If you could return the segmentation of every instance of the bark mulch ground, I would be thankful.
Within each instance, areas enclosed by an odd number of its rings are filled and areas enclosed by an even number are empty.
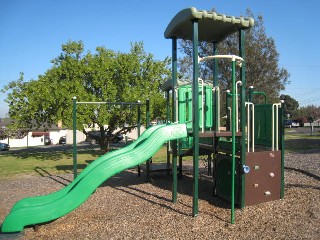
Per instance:
[[[24,239],[320,239],[320,151],[313,151],[300,154],[286,154],[285,187],[285,199],[266,203],[235,210],[236,223],[231,226],[229,205],[220,199],[212,197],[212,178],[206,175],[206,170],[202,165],[199,184],[199,213],[198,217],[192,217],[192,176],[190,172],[190,166],[185,165],[184,177],[178,183],[178,201],[175,205],[171,201],[171,189],[172,179],[164,173],[152,174],[150,183],[145,182],[146,176],[138,177],[136,169],[127,170],[109,179],[82,205],[74,211],[61,218],[46,224],[41,225],[37,232],[32,228],[26,228],[23,233],[14,237]],[[24,176],[16,179],[0,181],[0,223],[5,218],[14,203],[24,197],[42,195],[58,190],[71,181],[72,174],[39,177],[35,176]],[[8,236],[0,235],[0,239]]]

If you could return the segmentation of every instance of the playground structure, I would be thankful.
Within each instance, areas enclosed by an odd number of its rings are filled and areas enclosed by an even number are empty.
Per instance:
[[[124,148],[106,154],[98,158],[88,166],[77,176],[76,167],[76,157],[74,161],[74,181],[64,188],[58,191],[47,195],[22,199],[15,204],[1,226],[1,232],[15,232],[22,231],[24,227],[54,220],[70,212],[80,206],[105,180],[122,171],[140,164],[150,159],[165,142],[171,141],[172,169],[173,182],[172,193],[172,201],[177,202],[177,159],[179,156],[180,174],[182,170],[182,158],[187,155],[193,156],[193,216],[198,215],[199,153],[210,156],[214,153],[215,161],[213,175],[215,180],[214,194],[231,202],[231,223],[234,223],[234,209],[236,204],[242,208],[248,205],[252,205],[267,201],[284,198],[284,172],[283,129],[283,107],[281,103],[271,104],[254,104],[253,96],[259,93],[250,88],[248,98],[246,94],[245,63],[244,39],[246,30],[253,26],[254,22],[252,18],[239,18],[222,15],[213,12],[199,11],[193,7],[181,11],[170,22],[165,32],[165,37],[172,40],[172,79],[163,85],[163,89],[167,95],[168,119],[175,123],[164,125],[157,125],[149,128],[134,142]],[[220,129],[220,91],[218,76],[218,60],[231,61],[232,77],[232,89],[227,95],[227,126],[225,132]],[[191,81],[178,81],[177,76],[177,42],[178,38],[192,40],[193,46],[193,77]],[[230,35],[239,32],[239,56],[233,55],[217,55],[217,44]],[[199,63],[204,61],[214,61],[213,80],[209,81],[199,80]],[[213,43],[213,55],[201,58],[197,55],[199,41],[205,41]],[[172,113],[169,112],[170,98],[170,90],[172,99],[171,104]],[[237,66],[239,71],[240,80],[236,81]],[[74,99],[74,113],[76,112],[76,99]],[[74,121],[73,129],[76,129],[76,121]]]
[[[214,194],[229,201],[231,205],[231,223],[234,223],[234,213],[235,205],[239,205],[242,209],[246,206],[284,198],[284,152],[283,107],[282,103],[268,104],[266,94],[259,92],[255,92],[251,86],[247,97],[246,92],[245,31],[254,25],[254,19],[221,15],[215,12],[199,11],[195,8],[189,8],[179,12],[171,21],[167,27],[164,34],[165,38],[172,40],[172,79],[164,84],[163,88],[169,98],[171,90],[172,102],[172,122],[186,123],[188,130],[188,137],[179,141],[173,140],[171,145],[173,181],[172,200],[176,203],[177,195],[177,157],[179,157],[179,170],[181,171],[182,157],[188,155],[193,156],[193,216],[198,215],[198,189],[199,167],[199,154],[209,156],[209,162],[208,167],[210,172],[211,160],[209,155],[214,154],[215,160],[214,175]],[[193,73],[192,80],[188,82],[177,80],[177,39],[192,40],[192,59]],[[232,71],[231,83],[232,89],[226,95],[227,122],[225,131],[221,131],[220,120],[220,92],[218,68],[218,61],[230,61]],[[235,33],[239,34],[239,55],[217,55],[217,45],[227,37]],[[199,64],[205,61],[213,61],[213,80],[207,81],[199,79]],[[198,52],[199,41],[205,41],[213,45],[212,56],[199,57]],[[253,97],[257,94],[263,95],[265,99],[264,104],[254,104]]]

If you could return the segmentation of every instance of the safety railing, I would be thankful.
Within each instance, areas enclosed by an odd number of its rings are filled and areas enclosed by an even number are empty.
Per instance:
[[[250,152],[250,142],[251,144],[251,151],[253,152],[256,150],[254,149],[255,143],[254,139],[255,141],[254,135],[255,137],[254,126],[254,104],[251,102],[245,102],[245,104],[247,112],[247,152]]]
[[[278,135],[279,129],[279,108],[281,108],[281,103],[276,103],[272,105],[272,151],[276,150],[277,152],[279,149],[279,133]]]
[[[220,130],[220,88],[219,86],[215,86],[212,90],[214,94],[216,92],[217,95],[216,96],[215,101],[216,99],[217,111],[217,128],[219,132]]]

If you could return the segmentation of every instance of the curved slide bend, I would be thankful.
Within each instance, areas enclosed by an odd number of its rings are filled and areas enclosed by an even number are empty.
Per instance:
[[[47,198],[43,195],[38,198],[45,200],[42,205],[40,201],[36,201],[37,198],[32,198],[32,204],[28,205],[26,202],[12,209],[8,216],[5,219],[2,225],[2,232],[18,232],[23,230],[24,226],[47,222],[58,218],[65,215],[80,206],[105,180],[118,173],[124,170],[137,165],[145,161],[154,155],[165,142],[176,139],[187,137],[187,129],[185,124],[173,124],[157,128],[146,138],[141,141],[131,149],[123,151],[98,163],[84,174],[80,174],[76,180],[77,182],[64,194],[55,194],[53,199]]]

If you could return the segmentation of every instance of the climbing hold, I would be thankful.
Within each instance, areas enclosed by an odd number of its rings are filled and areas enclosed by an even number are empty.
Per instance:
[[[250,172],[250,167],[246,165],[243,165],[243,172],[246,174]]]

